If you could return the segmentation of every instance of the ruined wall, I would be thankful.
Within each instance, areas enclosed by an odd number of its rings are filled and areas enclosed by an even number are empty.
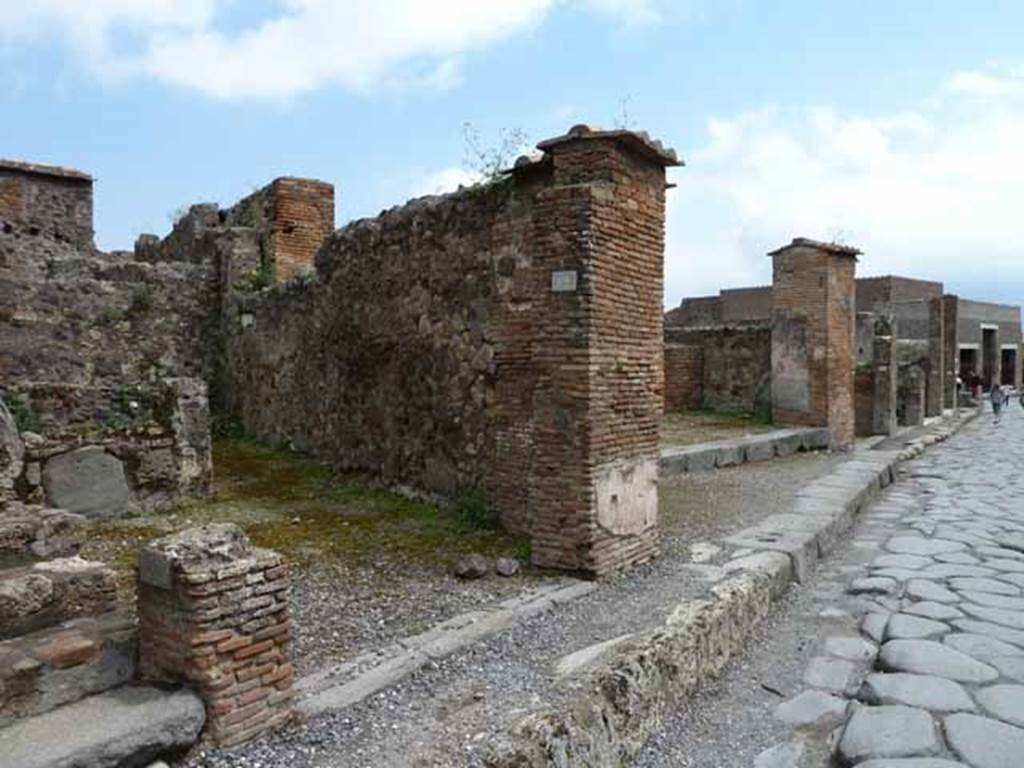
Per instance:
[[[92,178],[86,174],[69,169],[34,164],[0,160],[0,228],[6,234],[11,234],[16,230],[26,237],[48,239],[80,249],[91,249],[93,244]]]
[[[662,404],[662,274],[665,154],[641,136],[624,132],[596,133],[582,130],[539,146],[547,153],[541,163],[523,164],[505,181],[437,198],[424,198],[334,232],[317,255],[317,281],[255,296],[241,302],[229,349],[232,407],[253,434],[311,451],[340,467],[371,471],[387,480],[451,496],[482,485],[510,527],[531,533],[535,563],[595,574],[653,554],[655,543],[657,436]]]
[[[667,312],[664,321],[666,326],[702,326],[718,324],[722,322],[722,303],[719,296],[684,298],[679,306]]]
[[[769,414],[771,399],[771,325],[764,323],[744,323],[698,328],[666,328],[666,343],[696,346],[701,350],[702,370],[700,404],[705,407],[724,411]],[[669,384],[672,371],[666,369],[666,388]]]
[[[324,241],[334,230],[334,186],[318,180],[282,176],[223,212],[223,221],[229,227],[250,227],[259,232],[264,269],[277,281],[284,281],[301,271],[312,271],[314,255]]]
[[[878,304],[893,302],[924,301],[942,296],[943,288],[942,283],[931,281],[888,275],[890,276],[865,277],[856,279],[856,303],[859,311],[874,311]]]
[[[734,289],[724,289],[720,292],[722,321],[727,323],[757,321],[770,322],[772,307],[772,286],[755,287]]]
[[[664,406],[666,412],[699,408],[702,402],[703,386],[703,348],[698,345],[679,344],[666,342],[664,352]]]
[[[89,514],[113,514],[168,504],[184,494],[205,493],[210,481],[209,416],[203,377],[209,365],[208,344],[215,329],[216,275],[207,262],[141,263],[125,252],[103,253],[92,247],[91,182],[86,175],[64,170],[62,177],[25,176],[42,189],[23,196],[20,217],[5,218],[11,211],[0,213],[0,390],[25,440],[24,469],[13,482],[17,499]]]

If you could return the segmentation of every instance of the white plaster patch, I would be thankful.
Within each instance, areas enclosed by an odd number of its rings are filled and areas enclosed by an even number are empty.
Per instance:
[[[645,457],[639,459],[620,461],[598,469],[595,486],[597,521],[600,526],[616,535],[634,535],[643,532],[657,523],[658,495],[657,485],[658,475],[658,459]]]

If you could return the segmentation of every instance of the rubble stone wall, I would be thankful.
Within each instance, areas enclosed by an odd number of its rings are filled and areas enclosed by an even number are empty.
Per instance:
[[[0,228],[6,234],[11,234],[16,230],[28,238],[50,239],[78,248],[87,249],[93,247],[93,214],[92,178],[85,174],[61,168],[0,160]]]
[[[535,563],[594,574],[654,554],[658,425],[662,408],[662,278],[665,158],[634,133],[583,131],[542,144],[544,160],[522,165],[507,180],[441,197],[423,198],[334,232],[316,256],[316,280],[242,298],[228,340],[231,406],[247,429],[262,439],[305,449],[342,468],[367,470],[389,481],[450,496],[483,487],[509,527],[531,534]]]
[[[771,325],[766,323],[740,323],[728,325],[684,328],[666,328],[666,342],[673,345],[678,344],[694,346],[700,349],[702,358],[700,403],[705,407],[729,412],[770,414],[771,398]],[[674,372],[666,368],[666,393]]]

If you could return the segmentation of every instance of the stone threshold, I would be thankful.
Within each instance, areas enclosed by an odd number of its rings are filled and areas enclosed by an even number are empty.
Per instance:
[[[597,583],[566,578],[533,589],[489,607],[464,613],[440,623],[425,632],[402,639],[375,651],[365,653],[345,662],[329,666],[305,676],[295,682],[293,688],[297,696],[295,710],[302,717],[307,718],[351,706],[394,684],[431,661],[443,658],[468,646],[504,631],[519,622],[591,593],[597,588]]]
[[[660,475],[664,477],[710,470],[789,456],[801,451],[827,450],[830,440],[829,428],[787,428],[761,434],[679,447],[669,447],[661,450],[659,464]]]
[[[791,513],[774,515],[725,539],[731,558],[720,567],[723,575],[704,598],[681,601],[662,627],[612,644],[584,673],[587,682],[578,689],[585,692],[569,705],[541,708],[522,718],[492,747],[484,762],[488,768],[546,768],[552,764],[567,768],[619,768],[639,753],[648,738],[659,729],[666,716],[705,683],[719,675],[728,661],[743,652],[747,638],[794,582],[806,581],[819,561],[841,543],[860,509],[870,502],[881,488],[893,482],[895,465],[915,456],[931,444],[945,440],[978,414],[969,414],[963,419],[943,419],[898,451],[861,450],[834,471],[802,489]]]

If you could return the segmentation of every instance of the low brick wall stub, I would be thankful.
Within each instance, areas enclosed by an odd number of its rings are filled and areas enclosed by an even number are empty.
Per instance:
[[[139,667],[143,679],[187,683],[195,687],[207,707],[206,739],[219,746],[232,746],[290,721],[293,671],[289,658],[290,626],[288,607],[289,571],[281,554],[252,547],[242,531],[229,523],[192,529],[151,542],[140,554],[138,609],[140,622]]]

